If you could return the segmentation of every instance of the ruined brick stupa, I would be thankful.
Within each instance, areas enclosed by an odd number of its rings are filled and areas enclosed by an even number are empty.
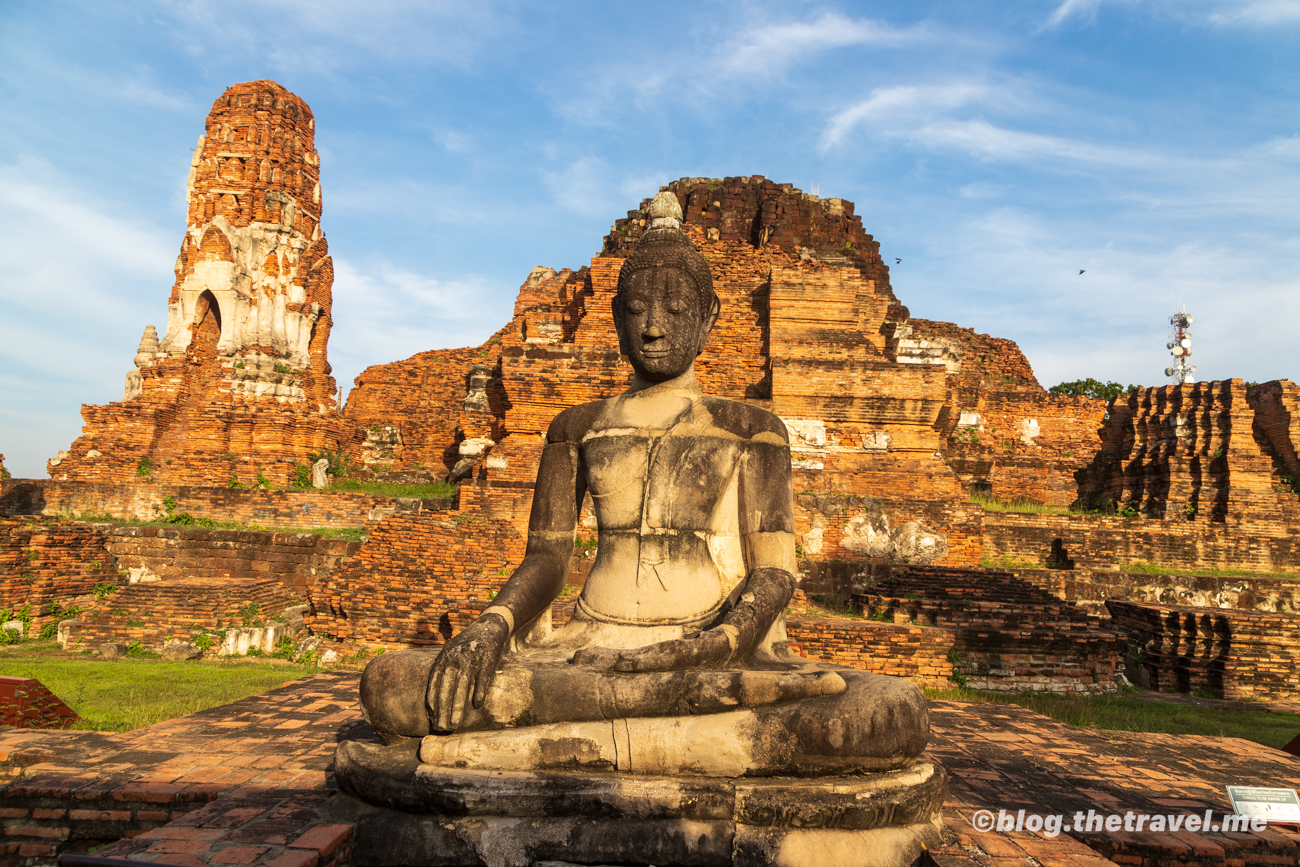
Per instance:
[[[305,102],[272,80],[233,85],[215,101],[194,152],[188,183],[188,224],[175,267],[176,279],[169,298],[167,330],[160,340],[153,324],[146,327],[120,403],[82,407],[85,428],[70,450],[48,463],[52,478],[64,480],[126,481],[149,477],[174,483],[223,484],[284,483],[312,453],[337,446],[338,410],[326,349],[331,322],[333,268],[319,221],[322,209],[313,115]]]

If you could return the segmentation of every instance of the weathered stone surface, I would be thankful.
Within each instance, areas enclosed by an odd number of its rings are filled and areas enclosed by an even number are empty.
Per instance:
[[[901,770],[867,777],[738,779],[675,777],[638,777],[570,772],[478,772],[443,768],[394,766],[384,810],[346,798],[333,805],[335,819],[357,823],[352,849],[358,865],[405,864],[531,864],[546,857],[581,863],[748,865],[792,864],[910,865],[925,845],[936,846],[946,775],[940,766],[923,762]],[[351,752],[339,754],[345,780]]]
[[[203,651],[191,642],[173,639],[164,643],[162,650],[162,659],[170,661],[185,661],[197,659],[203,657]]]
[[[311,483],[314,488],[321,489],[328,487],[329,483],[328,473],[329,467],[329,460],[326,458],[321,458],[313,463],[311,471]]]

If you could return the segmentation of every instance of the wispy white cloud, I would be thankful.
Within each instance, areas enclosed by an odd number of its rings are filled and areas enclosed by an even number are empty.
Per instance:
[[[668,99],[693,105],[712,104],[732,94],[770,87],[772,82],[831,53],[848,49],[904,49],[936,44],[969,41],[968,37],[941,30],[927,23],[899,26],[867,18],[857,18],[833,11],[803,18],[762,16],[762,20],[739,23],[735,19],[664,52],[662,44],[652,46],[657,55],[652,61],[640,53],[630,54],[585,77],[579,85],[556,93],[560,113],[570,119],[596,126],[613,126],[610,107],[631,105],[644,111]],[[716,40],[717,31],[735,34]]]
[[[1300,0],[1145,0],[1062,0],[1039,29],[1040,32],[1059,28],[1073,19],[1086,24],[1096,23],[1100,7],[1105,3],[1131,6],[1157,18],[1171,18],[1193,24],[1207,24],[1217,26],[1253,27],[1300,24]]]
[[[906,85],[882,87],[872,91],[867,98],[834,114],[827,125],[822,137],[823,149],[842,144],[856,127],[865,126],[880,130],[896,130],[905,126],[916,125],[935,113],[989,99],[993,92],[986,86],[965,81],[940,85]]]
[[[1069,19],[1078,18],[1090,22],[1095,20],[1097,12],[1102,0],[1062,0],[1044,24],[1044,29],[1052,29],[1060,26]]]
[[[920,271],[904,296],[915,316],[947,319],[1018,342],[1044,386],[1088,376],[1150,385],[1162,383],[1169,356],[1164,347],[1169,315],[1179,303],[1195,315],[1197,375],[1210,379],[1238,377],[1260,380],[1298,376],[1290,352],[1290,323],[1300,316],[1300,280],[1288,266],[1300,252],[1300,241],[1277,234],[1266,238],[1248,229],[1226,229],[1220,236],[1181,236],[1172,220],[1149,225],[1150,215],[1120,215],[1105,224],[1022,207],[1001,206],[936,227],[919,253],[906,259]],[[960,271],[962,281],[960,294],[930,282]],[[1248,243],[1257,255],[1243,262],[1238,251]],[[1225,286],[1225,269],[1232,269],[1231,287]]]
[[[1300,0],[1215,0],[1207,16],[1207,20],[1213,24],[1226,25],[1269,26],[1283,24],[1300,24]]]
[[[897,28],[883,22],[853,18],[834,12],[827,12],[814,19],[753,24],[742,31],[737,37],[721,46],[711,66],[716,72],[731,76],[762,77],[777,74],[804,59],[831,50],[853,46],[898,47],[914,44],[932,38],[933,34],[924,26]]]
[[[332,315],[336,324],[331,331],[330,356],[337,381],[349,390],[353,379],[368,366],[395,361],[435,347],[477,346],[510,319],[514,288],[471,276],[453,280],[441,280],[393,265],[380,258],[360,264],[336,257]]]
[[[545,149],[549,158],[557,161],[551,168],[541,171],[539,175],[558,206],[565,211],[579,216],[604,219],[619,216],[644,198],[652,197],[664,183],[676,179],[646,166],[627,167],[621,172],[600,157],[588,155],[558,161],[562,154],[558,147],[550,146]]]
[[[180,237],[124,217],[110,203],[87,197],[77,184],[40,160],[27,159],[0,165],[0,279],[0,370],[0,427],[24,431],[14,445],[1,445],[15,474],[44,476],[43,462],[69,443],[79,424],[78,407],[81,403],[120,400],[123,377],[131,365],[139,335],[147,323],[165,326],[167,297]]]

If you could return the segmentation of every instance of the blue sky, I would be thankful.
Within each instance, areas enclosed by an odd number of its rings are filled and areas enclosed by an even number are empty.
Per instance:
[[[272,77],[309,102],[317,118],[326,232],[337,268],[331,360],[345,390],[362,369],[431,348],[477,344],[509,318],[516,289],[534,265],[586,265],[615,219],[676,177],[758,174],[819,194],[851,199],[893,268],[894,290],[916,317],[947,320],[1019,342],[1044,385],[1087,376],[1153,385],[1165,382],[1167,320],[1177,302],[1192,312],[1200,378],[1300,379],[1294,347],[1300,321],[1300,0],[1006,0],[1002,2],[735,2],[653,3],[393,0],[226,0],[222,2],[6,0],[0,9],[0,447],[15,476],[44,477],[44,462],[79,434],[79,404],[118,400],[144,324],[162,326],[185,219],[184,190],[190,155],[213,100],[233,82]]]

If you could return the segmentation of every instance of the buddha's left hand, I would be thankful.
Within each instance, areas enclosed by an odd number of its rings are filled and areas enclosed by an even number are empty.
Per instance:
[[[795,587],[795,580],[790,573],[778,568],[759,568],[750,573],[741,597],[719,626],[706,630],[691,638],[676,639],[629,650],[617,651],[601,648],[582,649],[573,658],[573,664],[587,665],[625,672],[667,671],[723,667],[747,658],[789,601]]]
[[[488,612],[448,642],[433,667],[426,693],[426,704],[434,730],[445,733],[454,731],[460,726],[468,702],[472,701],[474,708],[480,708],[484,703],[502,653],[510,635],[509,623],[499,614]]]

